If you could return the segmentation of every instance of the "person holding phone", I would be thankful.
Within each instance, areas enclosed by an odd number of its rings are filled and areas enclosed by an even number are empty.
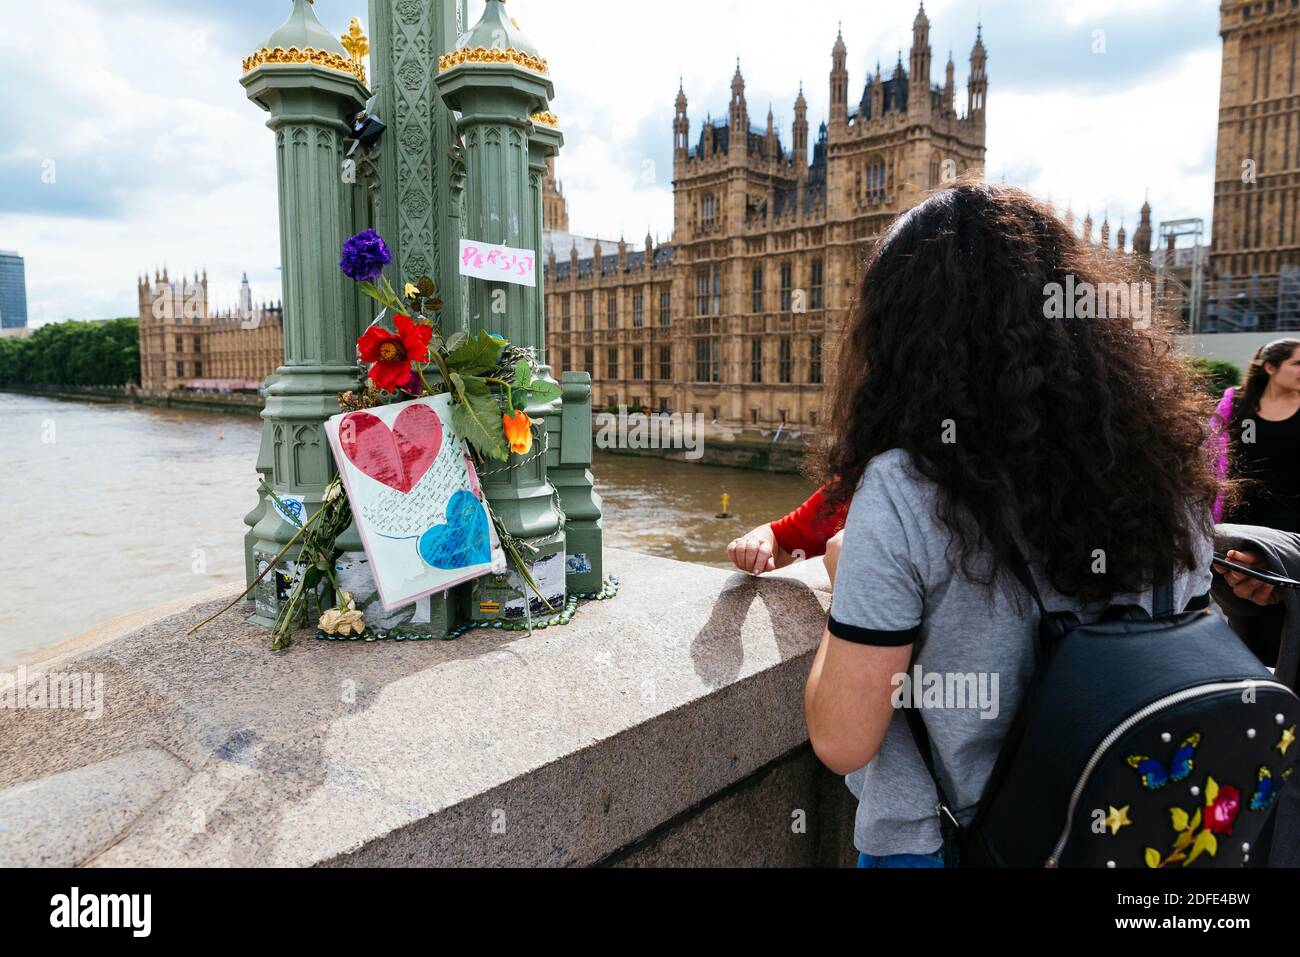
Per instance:
[[[1300,694],[1300,586],[1300,534],[1262,527],[1222,525],[1216,527],[1216,552],[1239,568],[1215,562],[1212,595],[1238,634],[1253,633],[1268,640],[1271,646],[1277,648],[1275,676]],[[1260,852],[1266,856],[1271,867],[1300,867],[1300,787],[1282,790],[1272,834],[1260,843]]]
[[[1212,419],[1220,480],[1235,487],[1235,502],[1221,494],[1215,508],[1215,520],[1300,533],[1300,339],[1282,338],[1259,348],[1248,370],[1244,387],[1227,389]],[[1241,638],[1270,667],[1277,661],[1282,610],[1275,607],[1262,614],[1234,625]]]

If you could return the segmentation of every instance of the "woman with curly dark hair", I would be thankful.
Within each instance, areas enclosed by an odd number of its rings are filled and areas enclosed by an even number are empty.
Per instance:
[[[1052,610],[1074,610],[1085,622],[1113,604],[1151,605],[1150,584],[1156,565],[1173,566],[1178,609],[1204,597],[1210,586],[1211,508],[1217,485],[1204,443],[1207,412],[1188,366],[1170,351],[1170,339],[1123,260],[1082,241],[1045,206],[1021,190],[963,180],[936,193],[895,222],[870,255],[843,345],[825,466],[828,503],[850,503],[829,622],[806,688],[806,714],[812,746],[825,764],[848,778],[860,802],[854,838],[864,866],[939,866],[941,841],[932,782],[895,703],[902,674],[972,675],[977,695],[963,707],[922,710],[938,763],[948,773],[958,818],[969,824],[1031,670],[1036,613],[1014,573],[1019,555]]]

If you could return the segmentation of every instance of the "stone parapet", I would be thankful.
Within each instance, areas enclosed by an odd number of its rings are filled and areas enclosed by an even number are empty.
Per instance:
[[[807,748],[801,694],[830,600],[823,565],[814,561],[760,580],[726,571],[607,548],[607,568],[623,582],[617,599],[583,606],[570,625],[528,635],[481,629],[450,643],[335,643],[304,636],[284,654],[269,653],[269,635],[232,611],[192,638],[184,632],[225,603],[209,600],[111,641],[57,652],[29,665],[30,673],[103,675],[103,714],[94,721],[71,710],[0,709],[0,865],[134,866],[847,864],[852,805],[841,782],[819,766]]]

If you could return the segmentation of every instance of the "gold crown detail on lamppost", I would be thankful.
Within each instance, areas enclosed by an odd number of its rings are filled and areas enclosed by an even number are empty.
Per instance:
[[[241,61],[244,74],[263,66],[301,65],[307,64],[351,75],[357,78],[362,84],[366,84],[366,73],[362,58],[369,50],[369,42],[358,19],[354,17],[341,44],[320,24],[312,9],[313,0],[294,0],[294,8],[288,20],[268,38],[265,44]]]

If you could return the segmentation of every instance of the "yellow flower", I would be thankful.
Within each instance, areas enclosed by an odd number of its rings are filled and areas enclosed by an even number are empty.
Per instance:
[[[345,637],[352,635],[360,635],[367,629],[363,613],[355,610],[342,613],[338,627],[338,634]]]
[[[415,298],[419,295],[419,291],[416,285],[409,282],[405,284],[403,292],[406,299],[410,300]]]
[[[503,416],[503,425],[505,436],[512,452],[521,455],[526,454],[530,451],[533,439],[532,430],[532,421],[527,414],[520,410],[516,410]]]
[[[341,598],[346,597],[343,607],[330,609],[321,616],[318,623],[319,629],[327,634],[335,634],[345,637],[363,634],[366,628],[364,614],[360,611],[355,609],[355,603],[349,593],[343,592]]]

